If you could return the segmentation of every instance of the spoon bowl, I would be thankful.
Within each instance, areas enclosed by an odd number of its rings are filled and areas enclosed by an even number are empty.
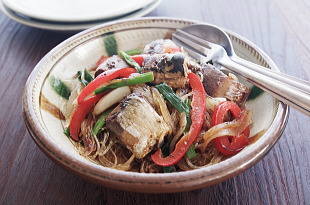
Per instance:
[[[238,57],[235,53],[229,36],[221,29],[215,26],[207,24],[193,24],[195,25],[190,25],[177,30],[173,35],[173,39],[178,45],[183,47],[191,56],[199,60],[202,64],[211,61],[223,70],[227,70],[243,77],[243,78],[287,104],[305,114],[310,116],[310,82],[290,76],[250,62]]]

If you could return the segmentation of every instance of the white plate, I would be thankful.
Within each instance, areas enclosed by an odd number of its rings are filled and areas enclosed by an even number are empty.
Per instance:
[[[3,0],[3,4],[12,10],[19,13],[29,17],[47,21],[70,22],[88,21],[92,21],[100,19],[112,18],[130,13],[142,8],[146,6],[155,1],[156,0],[93,0],[89,1],[83,0]]]
[[[69,23],[54,22],[46,21],[42,21],[33,19],[19,14],[11,10],[4,5],[3,4],[1,0],[0,2],[0,10],[7,16],[11,19],[19,23],[32,27],[49,30],[60,31],[68,31],[72,32],[79,31],[98,25],[104,23],[114,20],[129,19],[140,17],[141,17],[149,13],[153,10],[160,4],[162,0],[155,0],[155,1],[145,7],[134,12],[114,19],[106,19],[95,21],[84,22],[74,23],[75,22]]]

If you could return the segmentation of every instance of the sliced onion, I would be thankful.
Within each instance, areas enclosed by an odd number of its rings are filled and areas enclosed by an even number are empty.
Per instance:
[[[187,120],[186,118],[186,114],[184,111],[183,113],[179,113],[180,118],[179,123],[179,128],[177,132],[175,134],[170,144],[169,151],[172,152],[175,148],[176,143],[178,142],[182,134],[183,134],[186,127]]]
[[[131,92],[130,88],[127,86],[123,86],[125,87],[120,87],[113,90],[101,98],[98,102],[94,108],[93,113],[94,115],[98,115],[100,114],[113,105],[121,100],[126,96],[130,94]]]
[[[174,123],[173,122],[167,106],[164,99],[162,95],[156,88],[152,88],[152,92],[154,101],[156,105],[157,106],[158,106],[162,116],[163,116],[164,121],[168,124],[170,128],[169,131],[169,135],[171,135],[173,131],[172,131],[174,127]]]
[[[225,122],[212,127],[202,136],[204,140],[201,151],[204,152],[209,143],[214,139],[218,137],[225,136],[236,136],[242,132],[251,122],[252,115],[252,111],[246,110],[242,111],[239,118],[237,118],[230,122]]]

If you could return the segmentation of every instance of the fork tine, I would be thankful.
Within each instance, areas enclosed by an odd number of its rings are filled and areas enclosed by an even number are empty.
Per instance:
[[[174,33],[173,36],[173,41],[178,45],[184,49],[189,55],[190,56],[195,59],[200,61],[201,62],[207,62],[211,60],[208,56],[196,49],[184,42],[182,37],[176,36]],[[189,41],[187,40],[185,39],[185,41]]]
[[[205,48],[200,45],[193,42],[176,34],[173,34],[173,40],[176,44],[180,46],[192,57],[202,62],[207,62],[211,60],[212,60],[211,55],[208,55],[210,49]]]
[[[182,32],[181,36],[178,32],[172,34],[173,38],[177,39],[181,42],[185,43],[188,47],[192,47],[193,49],[198,51],[199,52],[204,55],[208,55],[211,49],[211,47],[207,45],[203,45],[195,42],[195,39],[191,39],[191,37],[186,35],[184,36]]]
[[[203,47],[207,47],[205,48],[213,49],[211,48],[217,46],[217,45],[211,42],[201,38],[202,37],[195,36],[197,35],[192,34],[180,29],[177,29],[177,31],[175,33],[179,35],[180,37],[180,35],[187,38],[188,39],[196,41],[196,43],[200,43],[198,44],[202,46]]]

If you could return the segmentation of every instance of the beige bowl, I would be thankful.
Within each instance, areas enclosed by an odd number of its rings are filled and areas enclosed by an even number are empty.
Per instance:
[[[33,139],[42,151],[55,162],[83,179],[108,187],[129,191],[157,193],[187,191],[212,185],[221,182],[237,175],[255,164],[263,158],[278,140],[285,126],[288,113],[288,107],[268,94],[263,93],[248,101],[246,105],[248,109],[253,110],[254,114],[251,135],[264,134],[256,141],[234,156],[226,160],[214,165],[195,170],[175,173],[151,174],[120,171],[98,165],[80,156],[69,139],[63,133],[65,123],[41,108],[40,97],[44,95],[52,104],[60,107],[64,102],[51,88],[48,78],[55,75],[65,81],[73,76],[79,70],[92,67],[100,56],[109,54],[111,47],[120,51],[141,48],[150,41],[161,38],[170,38],[172,32],[187,25],[200,22],[182,19],[168,18],[143,18],[141,19],[116,21],[86,30],[64,41],[49,52],[35,67],[26,84],[23,99],[23,114],[25,123]],[[227,31],[239,56],[274,70],[279,70],[272,60],[260,49],[248,40],[234,33]],[[244,82],[250,88],[251,84]]]

